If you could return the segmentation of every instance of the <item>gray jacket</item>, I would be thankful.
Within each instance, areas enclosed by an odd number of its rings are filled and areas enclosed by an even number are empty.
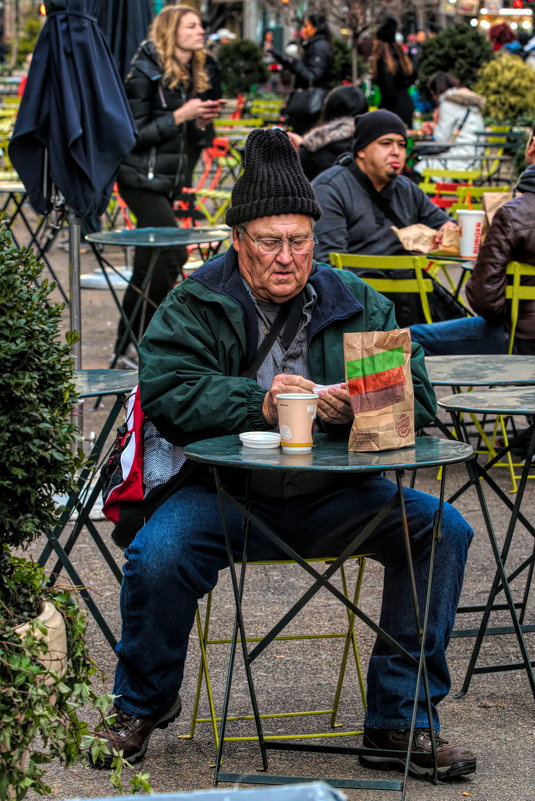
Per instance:
[[[405,252],[398,237],[390,228],[394,222],[386,218],[381,210],[375,206],[364,189],[353,176],[348,168],[341,165],[335,165],[320,174],[312,183],[323,215],[314,228],[319,241],[314,251],[315,259],[329,264],[329,251],[375,255],[397,255]],[[434,205],[417,185],[404,176],[399,176],[384,188],[380,193],[407,227],[418,222],[438,230],[449,219],[445,212]]]

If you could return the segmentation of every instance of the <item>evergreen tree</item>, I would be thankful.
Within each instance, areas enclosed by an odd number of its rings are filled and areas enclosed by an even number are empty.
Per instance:
[[[476,83],[480,67],[494,58],[493,48],[489,40],[476,29],[463,22],[458,22],[448,26],[434,37],[430,39],[423,45],[421,58],[418,70],[418,77],[417,86],[420,93],[427,97],[427,83],[430,77],[437,71],[448,72],[458,79],[462,85],[470,88]]]

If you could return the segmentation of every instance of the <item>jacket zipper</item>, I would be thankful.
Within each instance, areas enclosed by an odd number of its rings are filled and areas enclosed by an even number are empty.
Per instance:
[[[182,176],[185,157],[184,152],[184,133],[182,129],[180,133],[180,140],[178,152],[178,165],[174,180],[173,188],[170,194],[170,198],[174,198],[176,196],[177,188],[180,184],[180,180]],[[182,86],[180,89],[182,104],[183,106],[187,99],[187,94]]]
[[[148,170],[147,174],[148,180],[154,180],[154,175],[156,160],[156,146],[153,146],[149,152],[148,166]],[[167,102],[166,102],[160,81],[158,84],[158,90],[161,103],[163,108],[167,108],[168,106]]]
[[[148,171],[147,175],[149,181],[154,179],[154,173],[156,158],[156,146],[154,146],[149,151],[148,167]]]

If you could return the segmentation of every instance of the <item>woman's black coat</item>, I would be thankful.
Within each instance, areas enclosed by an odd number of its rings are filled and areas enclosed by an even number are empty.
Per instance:
[[[135,146],[120,168],[118,176],[119,183],[129,187],[163,194],[171,199],[179,196],[181,187],[190,185],[195,164],[203,148],[211,143],[214,134],[212,125],[202,132],[192,120],[176,126],[172,113],[194,96],[191,90],[178,87],[171,89],[163,78],[163,68],[153,42],[145,41],[140,46],[133,60],[125,82],[126,93],[134,118],[138,132]],[[206,68],[213,87],[200,95],[204,99],[218,99],[221,95],[217,64],[211,56],[207,56]]]
[[[282,64],[295,75],[294,89],[304,89],[309,87],[329,87],[331,83],[331,75],[333,59],[333,50],[329,39],[322,34],[316,33],[303,44],[303,59],[283,59]]]

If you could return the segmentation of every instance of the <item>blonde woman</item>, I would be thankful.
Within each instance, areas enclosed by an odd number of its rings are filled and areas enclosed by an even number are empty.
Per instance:
[[[220,114],[222,102],[216,63],[204,50],[204,31],[198,13],[191,6],[166,6],[155,18],[149,30],[149,38],[140,45],[125,81],[126,92],[138,131],[136,145],[119,169],[118,182],[120,193],[136,217],[138,228],[176,226],[173,205],[183,186],[189,186],[195,163],[203,147],[210,143],[211,122]],[[173,286],[188,255],[184,247],[163,252],[154,269],[148,293],[149,300],[143,318],[131,319],[138,292],[146,274],[150,257],[150,249],[138,248],[135,255],[132,279],[125,293],[123,308],[137,339],[141,337],[155,310]],[[124,324],[120,321],[115,352],[120,356],[115,366],[136,368],[137,352],[132,342],[124,342]]]
[[[389,16],[376,32],[376,38],[374,42],[371,69],[371,76],[374,83],[378,86],[381,93],[380,107],[397,114],[409,129],[412,128],[412,119],[414,111],[414,105],[408,91],[409,87],[415,80],[417,76],[410,59],[396,39],[397,21]]]

